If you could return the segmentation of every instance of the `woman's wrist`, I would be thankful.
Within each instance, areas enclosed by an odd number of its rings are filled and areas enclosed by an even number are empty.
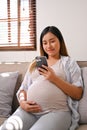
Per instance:
[[[19,103],[21,101],[25,101],[25,99],[26,101],[24,92],[20,92],[19,97]]]

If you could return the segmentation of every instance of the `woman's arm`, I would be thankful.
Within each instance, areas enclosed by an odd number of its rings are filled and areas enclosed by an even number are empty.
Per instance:
[[[20,88],[17,93],[17,97],[21,108],[26,111],[29,112],[33,112],[33,113],[37,112],[41,112],[42,111],[40,106],[34,101],[27,101],[27,93],[28,87],[32,84],[32,80],[31,80],[29,72],[27,72],[22,83]]]
[[[17,90],[17,95],[16,93],[18,101],[20,102],[20,97],[21,99],[22,100],[26,100],[27,96],[26,92],[27,92],[28,89],[32,82],[32,80],[31,80],[29,71],[29,69],[26,73],[22,83],[18,91]]]
[[[66,94],[72,98],[75,99],[79,100],[82,96],[82,94],[83,90],[81,86],[77,87],[77,86],[65,81],[58,77],[58,76],[55,75],[53,76],[52,77],[51,83],[52,81],[57,87],[58,85],[58,89],[59,88]]]

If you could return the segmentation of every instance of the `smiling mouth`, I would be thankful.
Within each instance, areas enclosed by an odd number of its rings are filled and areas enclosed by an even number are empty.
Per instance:
[[[46,51],[50,52],[53,52],[55,50],[53,49],[49,50]]]

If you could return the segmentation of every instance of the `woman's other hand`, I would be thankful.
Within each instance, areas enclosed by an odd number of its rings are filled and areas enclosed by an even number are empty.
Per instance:
[[[20,104],[21,108],[27,112],[38,113],[36,112],[41,112],[42,111],[40,105],[39,105],[32,101],[20,101]]]

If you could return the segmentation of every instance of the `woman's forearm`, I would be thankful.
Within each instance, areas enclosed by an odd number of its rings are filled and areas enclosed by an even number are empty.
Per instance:
[[[72,98],[75,99],[79,100],[81,98],[82,94],[83,90],[82,92],[82,87],[78,87],[67,82],[63,80],[57,76],[56,75],[52,82],[57,86],[59,87],[57,88],[59,88],[66,94]]]

